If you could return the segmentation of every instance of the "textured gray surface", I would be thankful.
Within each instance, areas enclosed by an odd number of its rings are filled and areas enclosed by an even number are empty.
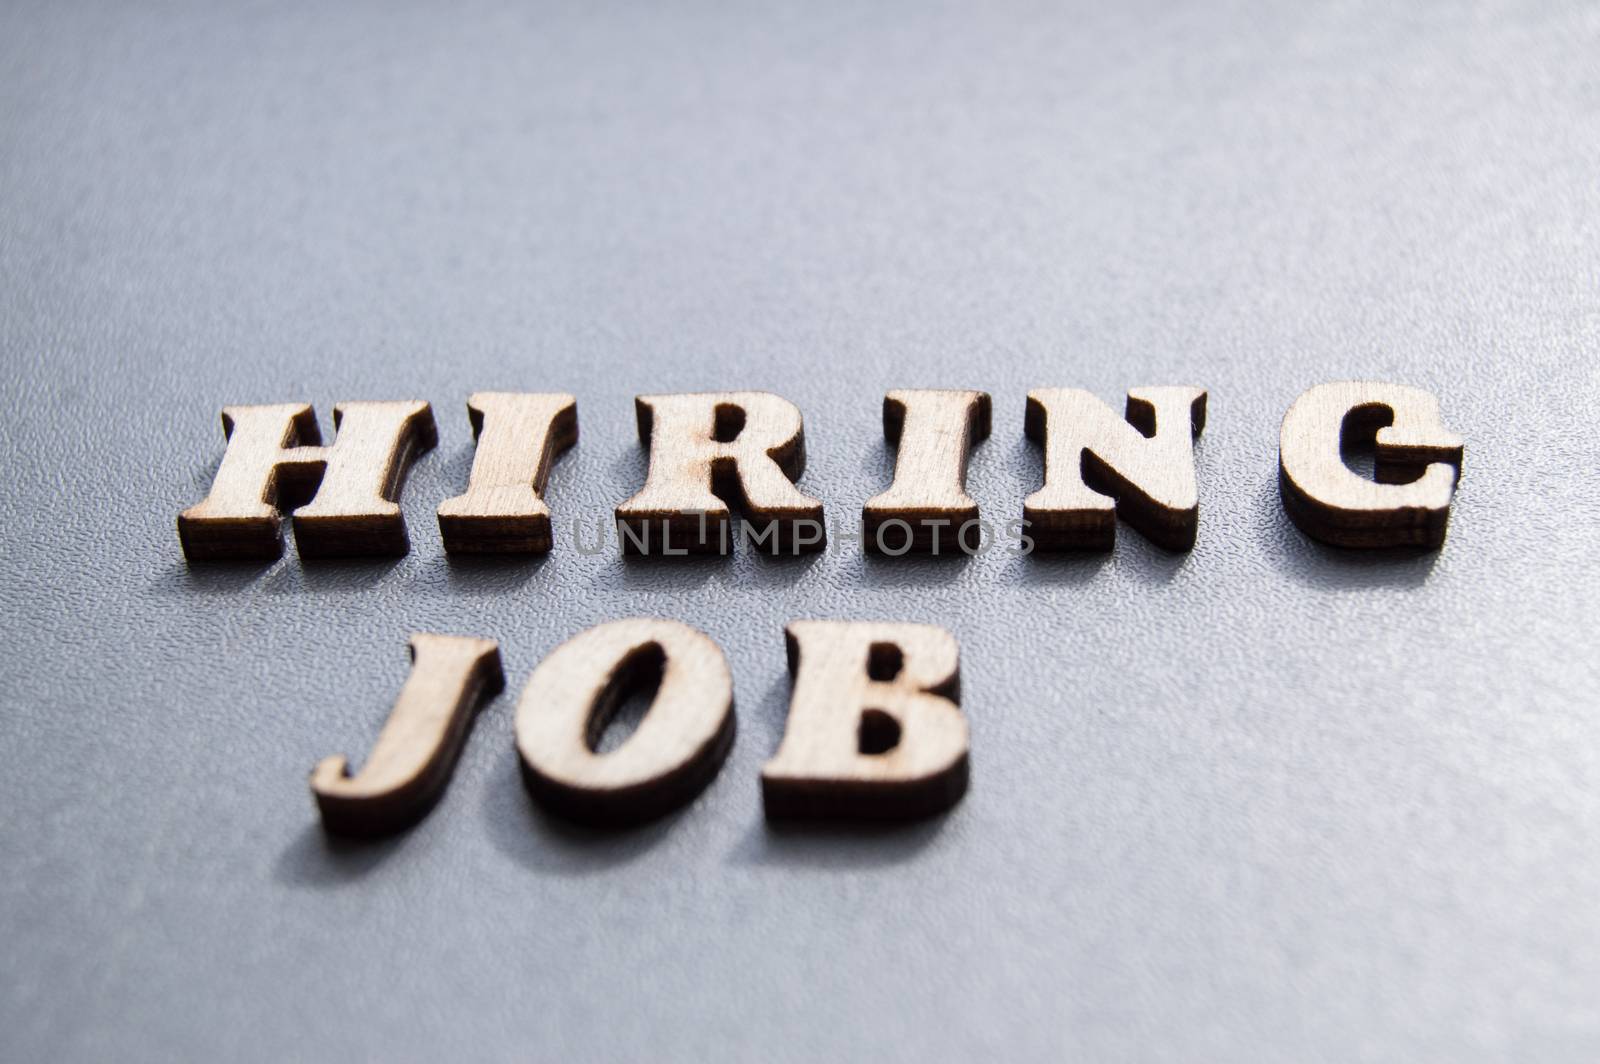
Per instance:
[[[1056,8],[903,4],[771,7],[284,5],[7,4],[0,14],[0,314],[6,491],[1,495],[0,1048],[8,1059],[872,1058],[978,1055],[1220,1059],[1593,1059],[1600,1054],[1600,723],[1596,711],[1596,413],[1600,302],[1600,13],[1593,4],[1086,4]],[[889,476],[878,403],[891,386],[981,386],[996,396],[996,431],[973,461],[971,489],[990,514],[1013,515],[1040,469],[1020,430],[1027,387],[1078,384],[1114,400],[1128,385],[1193,382],[1211,389],[1198,549],[1167,557],[1128,531],[1106,559],[871,562],[850,548],[805,560],[630,564],[561,547],[543,563],[453,565],[442,556],[430,510],[464,483],[472,452],[464,398],[478,388],[573,391],[584,434],[550,482],[558,522],[599,517],[642,481],[630,397],[644,391],[767,387],[804,409],[812,460],[802,483],[847,522]],[[635,613],[683,618],[720,641],[734,670],[741,732],[721,778],[683,815],[633,834],[590,836],[546,821],[521,790],[509,731],[515,690],[545,651],[588,624]],[[774,833],[761,822],[755,774],[778,740],[787,701],[781,625],[800,616],[939,620],[960,636],[975,772],[968,799],[943,821],[881,834]],[[219,407],[243,402],[415,397],[435,403],[443,436],[404,494],[415,551],[396,564],[187,569],[172,522],[203,494],[222,451]],[[1363,559],[1313,547],[1282,518],[1273,485],[1277,420],[1303,387],[1357,375],[1434,388],[1469,452],[1448,546],[1435,557]],[[364,754],[405,671],[405,634],[421,628],[500,639],[513,687],[484,713],[441,808],[393,845],[330,850],[318,832],[305,775],[325,753]]]

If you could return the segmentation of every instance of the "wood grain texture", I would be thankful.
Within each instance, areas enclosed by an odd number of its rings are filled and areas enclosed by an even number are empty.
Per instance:
[[[312,772],[311,786],[326,829],[334,834],[365,836],[389,834],[415,823],[431,809],[446,788],[480,703],[503,688],[504,678],[497,643],[486,639],[419,633],[410,638],[412,669],[362,770],[351,776],[345,756],[331,756],[321,761]]]
[[[1329,544],[1360,548],[1412,546],[1436,549],[1444,543],[1452,500],[1463,460],[1463,440],[1444,426],[1437,398],[1425,390],[1397,384],[1355,381],[1320,384],[1299,396],[1286,414],[1281,427],[1279,481],[1281,498],[1288,516],[1310,537]],[[1344,462],[1343,451],[1367,443],[1373,445],[1375,482],[1358,475]]]
[[[469,398],[468,409],[477,445],[467,491],[440,504],[437,515],[445,551],[458,554],[511,553],[546,553],[552,546],[551,515],[542,497],[555,458],[578,441],[577,401],[569,394],[478,392]]]
[[[553,650],[533,672],[518,705],[515,728],[525,784],[538,802],[570,819],[601,826],[637,823],[661,816],[694,798],[717,774],[731,746],[735,731],[732,677],[723,653],[709,637],[685,624],[658,618],[632,618],[602,624],[587,630]],[[654,687],[650,707],[632,734],[615,750],[597,754],[599,740],[619,705],[631,694]]]
[[[951,632],[933,625],[887,622],[798,621],[787,626],[786,637],[793,688],[784,739],[762,773],[763,801],[767,817],[901,819],[926,816],[948,809],[965,793],[968,777],[968,726],[960,709],[959,648]]]
[[[396,499],[412,459],[437,444],[437,432],[429,403],[419,401],[342,403],[334,408],[335,443],[323,447],[312,407],[306,404],[229,406],[222,413],[227,447],[207,498],[178,517],[179,538],[188,560],[272,560],[282,556],[283,540],[279,507],[292,508],[297,550],[302,557],[393,556],[406,554],[410,540]]]
[[[697,553],[729,553],[732,549],[729,502],[741,506],[751,531],[762,538],[752,544],[773,553],[795,553],[821,550],[825,540],[822,502],[803,494],[794,484],[805,467],[803,420],[797,407],[783,398],[763,391],[639,396],[635,401],[639,436],[651,453],[644,488],[615,509],[624,552],[646,554]]]
[[[1026,498],[1023,517],[1038,548],[1044,549],[1111,550],[1119,517],[1158,545],[1171,550],[1187,550],[1194,546],[1198,525],[1198,502],[1193,443],[1205,426],[1207,392],[1194,386],[1136,388],[1128,390],[1125,419],[1091,393],[1080,389],[1039,389],[1028,393],[1025,422],[1027,437],[1041,444],[1044,452],[1044,486]]]
[[[991,422],[991,397],[982,391],[917,389],[889,391],[882,406],[885,437],[897,447],[894,479],[889,489],[868,500],[863,509],[863,544],[867,550],[894,553],[935,550],[955,552],[960,549],[957,538],[965,524],[979,520],[979,506],[965,489],[968,458],[973,444],[989,437]]]

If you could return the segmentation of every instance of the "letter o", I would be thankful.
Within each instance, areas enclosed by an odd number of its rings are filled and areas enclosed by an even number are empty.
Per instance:
[[[515,735],[525,783],[536,800],[559,814],[584,823],[614,825],[637,823],[659,817],[694,798],[718,773],[735,735],[731,674],[723,653],[708,636],[682,623],[658,618],[629,618],[591,627],[551,651],[532,673],[516,708]],[[659,677],[655,695],[640,725],[618,749],[601,754],[594,747],[613,713],[629,694]]]
[[[892,557],[898,557],[909,552],[914,544],[914,531],[910,523],[900,518],[891,518],[880,523],[875,531],[875,544],[879,552]],[[904,531],[905,538],[901,547],[897,550],[890,550],[884,543],[883,532],[892,526],[897,526]]]

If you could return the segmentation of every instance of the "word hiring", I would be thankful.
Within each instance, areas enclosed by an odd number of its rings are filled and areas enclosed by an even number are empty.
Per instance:
[[[735,737],[732,678],[725,656],[711,638],[683,623],[657,618],[630,618],[594,626],[553,650],[533,671],[516,709],[515,738],[525,784],[536,801],[571,820],[598,825],[625,825],[655,818],[695,798],[718,773]],[[950,631],[922,623],[811,621],[792,622],[785,630],[793,687],[785,735],[760,775],[767,817],[909,819],[945,811],[965,794],[968,776],[968,727],[959,708],[959,646]],[[352,776],[344,757],[325,758],[312,772],[311,787],[326,829],[335,834],[378,836],[402,829],[424,816],[446,789],[479,705],[505,685],[498,648],[493,640],[423,633],[411,636],[412,669],[362,770]],[[597,744],[617,708],[630,694],[650,692],[650,705],[634,732],[617,748],[601,754]]]
[[[229,406],[222,411],[227,447],[207,498],[178,516],[179,536],[188,559],[276,559],[283,552],[279,505],[291,508],[298,551],[305,557],[405,554],[409,540],[397,499],[409,463],[438,440],[428,402],[348,402],[335,407],[336,442],[323,446],[310,405]],[[762,533],[752,541],[773,553],[821,550],[826,540],[822,502],[798,490],[806,458],[802,417],[793,403],[764,391],[638,396],[637,433],[650,452],[645,486],[614,510],[624,552],[672,554],[729,551],[730,499]],[[1336,382],[1316,386],[1294,400],[1280,431],[1279,482],[1284,509],[1300,528],[1316,539],[1346,547],[1441,546],[1463,457],[1462,439],[1444,427],[1436,398],[1421,389],[1377,382]],[[1166,549],[1187,550],[1195,543],[1199,512],[1193,443],[1204,427],[1207,393],[1196,386],[1131,388],[1121,416],[1087,391],[1059,387],[1028,393],[1023,429],[1044,451],[1043,485],[1023,502],[1020,524],[1037,549],[1105,549],[1112,547],[1118,516]],[[475,393],[467,407],[478,445],[466,492],[437,507],[443,544],[450,553],[536,553],[551,550],[551,514],[542,497],[552,463],[578,436],[576,400],[568,394]],[[893,483],[862,508],[863,543],[886,553],[937,549],[940,529],[965,529],[979,520],[979,507],[964,487],[969,451],[990,432],[991,398],[980,391],[927,389],[889,391],[882,404],[885,435],[898,448]],[[1343,461],[1343,450],[1368,441],[1375,448],[1374,480],[1359,475]]]

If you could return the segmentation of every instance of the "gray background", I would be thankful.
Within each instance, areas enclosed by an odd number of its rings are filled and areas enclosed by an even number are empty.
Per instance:
[[[1595,716],[1596,352],[1600,328],[1600,12],[1594,4],[636,5],[12,4],[0,14],[0,296],[4,364],[0,699],[0,1048],[9,1059],[821,1058],[1593,1059],[1600,1054],[1600,720]],[[1028,387],[1176,384],[1210,388],[1198,548],[1167,556],[1128,530],[1105,558],[879,561],[844,546],[812,559],[631,563],[572,550],[570,521],[599,519],[643,481],[631,396],[650,391],[771,388],[803,408],[811,460],[802,482],[845,524],[890,477],[878,408],[886,388],[967,385],[994,393],[997,431],[972,460],[971,489],[990,516],[1015,516],[1041,468],[1020,427]],[[515,692],[544,652],[591,623],[640,613],[684,619],[721,643],[735,672],[740,736],[720,778],[682,815],[633,833],[590,835],[541,817],[520,787],[510,733]],[[761,819],[756,774],[780,738],[788,698],[781,626],[799,616],[936,620],[960,637],[974,757],[971,794],[943,820],[888,832],[772,831]],[[415,549],[399,563],[186,567],[173,518],[204,494],[221,453],[223,404],[419,397],[435,403],[443,440],[416,468],[403,498]],[[1447,546],[1435,556],[1355,557],[1311,545],[1282,516],[1274,484],[1277,421],[1303,388],[1353,376],[1432,388],[1468,452]],[[365,754],[404,675],[412,630],[476,633],[500,639],[513,688],[481,716],[452,788],[431,819],[389,845],[330,848],[319,832],[305,776],[326,753]],[[544,562],[453,564],[442,554],[431,508],[464,485],[473,452],[464,399],[475,389],[572,390],[583,435],[550,480],[562,541]]]

